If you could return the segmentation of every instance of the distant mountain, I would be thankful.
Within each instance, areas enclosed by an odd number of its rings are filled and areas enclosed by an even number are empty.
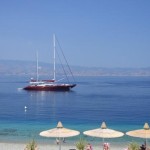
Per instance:
[[[74,76],[150,76],[150,67],[148,68],[110,68],[92,67],[73,66],[71,66],[72,74],[73,72]],[[0,74],[3,75],[26,75],[35,76],[36,74],[36,62],[30,61],[11,60],[0,60]],[[39,71],[40,75],[46,76],[49,75],[53,76],[53,65],[48,63],[40,62],[39,63]],[[58,70],[58,74],[62,74],[63,71],[60,69],[60,65],[57,65]]]
[[[13,60],[0,60],[0,74],[9,75],[31,75],[31,76],[36,74],[36,62],[31,61],[27,61]],[[40,66],[39,64],[39,70],[42,75],[47,74],[48,74],[48,69],[49,71],[49,75],[50,73],[50,68],[52,68],[52,65],[47,63],[39,62]]]

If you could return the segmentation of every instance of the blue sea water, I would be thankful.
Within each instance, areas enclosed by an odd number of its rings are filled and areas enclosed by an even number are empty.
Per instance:
[[[64,127],[73,129],[78,130],[82,133],[83,131],[92,129],[99,128],[103,120],[106,122],[108,128],[110,128],[124,132],[140,128],[143,128],[144,123],[146,122],[150,123],[150,77],[76,77],[77,82],[77,86],[69,92],[48,92],[40,91],[42,92],[25,91],[19,88],[26,86],[28,78],[21,76],[0,76],[0,141],[8,141],[12,142],[19,141],[27,141],[33,138],[39,141],[48,140],[48,139],[38,136],[41,131],[56,127],[58,121],[61,121],[63,123]],[[127,136],[122,137],[116,140],[114,138],[113,141],[128,141],[132,139]],[[73,140],[80,137],[70,138]],[[24,107],[27,106],[26,112]],[[90,140],[90,138],[84,137]],[[82,134],[79,136],[83,136]]]

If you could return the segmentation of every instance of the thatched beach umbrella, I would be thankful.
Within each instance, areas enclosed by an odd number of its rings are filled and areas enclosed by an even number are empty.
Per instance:
[[[143,129],[140,129],[127,132],[126,134],[133,137],[143,138],[146,139],[146,145],[147,143],[147,138],[150,138],[150,128],[148,124],[149,123],[145,123],[143,127]]]
[[[104,138],[115,138],[120,137],[124,135],[124,133],[122,133],[122,132],[111,129],[108,129],[105,123],[106,122],[103,122],[100,128],[95,129],[91,130],[89,130],[82,133],[89,136],[103,138],[103,142],[104,142]]]
[[[105,123],[106,122],[103,122],[100,128],[95,129],[91,130],[90,130],[83,132],[83,134],[94,137],[105,138],[115,138],[120,137],[124,135],[124,133],[122,133],[122,132],[111,129],[108,129]]]
[[[40,133],[40,136],[47,137],[59,138],[60,143],[59,146],[59,150],[61,150],[61,138],[71,137],[79,135],[81,133],[79,131],[68,129],[63,127],[62,123],[60,122],[58,122],[57,127],[49,130],[44,131]]]

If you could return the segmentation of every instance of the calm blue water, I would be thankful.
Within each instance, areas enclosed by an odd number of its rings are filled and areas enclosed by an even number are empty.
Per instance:
[[[28,79],[27,77],[15,76],[0,76],[0,141],[25,141],[34,138],[38,140],[43,140],[43,138],[38,135],[41,131],[56,127],[57,121],[61,121],[65,127],[83,131],[100,127],[102,121],[105,121],[108,127],[125,132],[129,130],[137,129],[142,128],[145,122],[150,123],[150,77],[76,77],[77,83],[78,85],[72,91],[68,92],[31,92],[18,89],[25,86]],[[119,139],[123,141],[130,138],[126,136]],[[24,110],[24,106],[27,106],[27,111]]]

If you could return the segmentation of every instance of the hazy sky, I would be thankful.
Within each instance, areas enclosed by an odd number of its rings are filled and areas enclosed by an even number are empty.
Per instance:
[[[0,59],[27,60],[35,60],[36,51],[38,51],[40,61],[48,62],[52,62],[52,38],[54,32],[61,43],[61,46],[70,65],[108,67],[150,67],[150,0],[0,0]]]

